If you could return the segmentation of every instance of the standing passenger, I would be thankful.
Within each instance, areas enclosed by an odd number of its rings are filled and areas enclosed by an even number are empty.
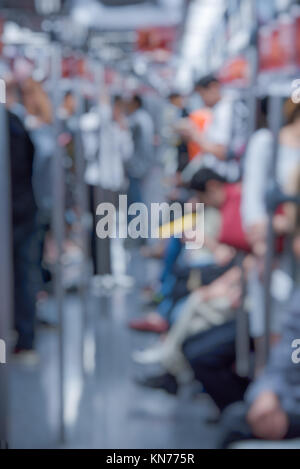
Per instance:
[[[140,96],[136,95],[130,100],[128,108],[130,119],[130,124],[134,147],[132,156],[126,164],[127,174],[129,179],[128,202],[129,206],[134,203],[138,203],[143,201],[143,183],[153,162],[153,155],[154,151],[153,147],[154,139],[154,128],[152,120],[148,112],[144,109],[142,100]]]

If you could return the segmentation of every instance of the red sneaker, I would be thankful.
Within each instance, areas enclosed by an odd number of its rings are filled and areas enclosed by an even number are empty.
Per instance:
[[[151,332],[160,334],[168,331],[169,327],[168,322],[161,317],[158,313],[151,313],[142,319],[138,319],[130,321],[128,325],[131,329],[138,331],[145,332]]]

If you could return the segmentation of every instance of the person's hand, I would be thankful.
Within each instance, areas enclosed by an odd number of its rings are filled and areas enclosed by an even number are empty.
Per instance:
[[[214,255],[216,262],[219,266],[224,266],[230,262],[234,257],[235,253],[234,249],[226,245],[221,244],[223,245],[218,245],[214,253]]]
[[[282,409],[278,398],[274,392],[270,391],[265,391],[260,394],[250,409],[247,416],[247,420],[255,436],[261,439],[270,440],[280,440],[284,438],[288,430],[288,418],[286,414]]]
[[[273,226],[275,231],[278,235],[284,235],[290,233],[292,229],[291,222],[287,216],[282,214],[279,214],[274,216],[273,222]]]
[[[194,140],[194,139],[199,137],[199,131],[198,129],[193,122],[186,118],[187,119],[182,119],[174,125],[174,129],[176,133],[180,135],[180,137],[188,141]]]
[[[265,241],[267,232],[267,223],[266,219],[256,223],[250,226],[247,230],[247,236],[248,240],[252,246],[256,244],[256,243],[260,243]]]

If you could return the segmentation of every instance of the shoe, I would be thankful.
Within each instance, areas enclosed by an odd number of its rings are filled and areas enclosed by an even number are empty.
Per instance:
[[[36,323],[37,327],[49,330],[56,330],[59,328],[59,324],[55,322],[51,321],[47,320],[49,319],[37,318]]]
[[[159,314],[155,313],[149,313],[145,318],[133,320],[129,322],[129,328],[137,331],[144,332],[151,332],[160,334],[165,333],[169,330],[169,325],[167,321],[162,318]]]
[[[132,359],[137,363],[143,365],[151,364],[155,364],[160,362],[163,356],[164,349],[164,345],[163,343],[159,343],[147,349],[141,351],[137,350],[132,353]]]
[[[176,379],[172,374],[166,373],[161,375],[151,377],[139,378],[134,381],[140,386],[153,389],[163,390],[169,394],[174,395],[178,394],[178,384]]]
[[[126,275],[115,275],[114,277],[115,285],[126,289],[132,289],[135,285],[135,280],[133,277]]]
[[[39,356],[35,350],[33,349],[23,349],[15,348],[12,357],[14,363],[28,367],[36,367],[39,363]]]

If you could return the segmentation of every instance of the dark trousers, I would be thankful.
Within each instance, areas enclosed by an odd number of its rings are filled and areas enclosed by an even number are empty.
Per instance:
[[[183,346],[183,353],[193,369],[195,377],[203,385],[206,392],[211,396],[215,403],[221,411],[234,402],[241,401],[250,382],[248,378],[242,378],[237,375],[235,371],[235,359],[236,361],[235,347],[236,325],[235,320],[196,335],[186,341]]]
[[[226,449],[232,444],[236,442],[250,440],[257,440],[258,438],[253,435],[252,431],[246,419],[248,407],[244,402],[238,402],[227,408],[222,417],[220,435],[218,445],[218,449]],[[300,438],[300,416],[289,416],[289,428],[285,440],[292,439]]]
[[[18,334],[18,338],[16,348],[21,349],[31,349],[34,347],[35,329],[36,305],[36,297],[37,293],[41,287],[41,273],[39,261],[40,253],[38,237],[36,225],[32,224],[23,230],[19,229],[17,235],[14,239],[13,251],[14,253],[14,313],[15,327]]]
[[[143,187],[143,179],[130,176],[128,176],[129,181],[128,194],[127,192],[128,202],[128,207],[133,204],[136,203],[142,203],[143,201],[143,193],[142,195],[143,190],[142,185]],[[132,216],[128,216],[130,222],[132,218]]]

